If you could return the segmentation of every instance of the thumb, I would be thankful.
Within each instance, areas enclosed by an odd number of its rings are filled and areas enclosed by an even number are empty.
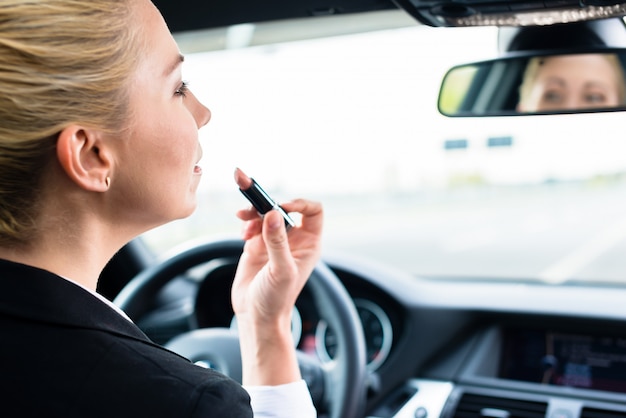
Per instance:
[[[263,227],[262,231],[270,262],[270,268],[274,271],[289,268],[292,263],[291,255],[287,233],[282,216],[277,210],[271,210],[264,215]]]

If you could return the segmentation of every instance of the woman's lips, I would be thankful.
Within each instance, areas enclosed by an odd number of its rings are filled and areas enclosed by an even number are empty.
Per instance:
[[[202,174],[202,169],[199,163],[201,161],[203,152],[201,148],[199,148],[198,154],[199,154],[196,162],[193,169],[193,173],[196,174]]]

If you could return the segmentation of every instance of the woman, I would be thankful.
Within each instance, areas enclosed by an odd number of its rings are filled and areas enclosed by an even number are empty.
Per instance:
[[[290,331],[290,316],[296,298],[319,257],[323,209],[316,203],[300,199],[283,205],[286,210],[303,214],[302,224],[287,235],[280,215],[272,210],[262,220],[252,208],[237,213],[245,223],[244,237],[247,241],[231,294],[240,332],[244,383],[248,391],[220,373],[203,369],[149,341],[138,328],[95,293],[97,279],[105,264],[124,244],[146,230],[190,214],[196,206],[196,189],[203,170],[197,165],[202,153],[198,140],[198,129],[210,121],[211,112],[194,97],[180,78],[183,59],[159,12],[149,0],[3,0],[0,4],[0,202],[0,375],[1,417],[252,417],[249,392],[255,416],[316,416],[310,397],[300,376]],[[238,173],[239,184],[248,180],[244,173]]]
[[[526,68],[520,90],[520,98],[517,109],[521,112],[534,112],[575,110],[620,107],[624,105],[626,94],[624,80],[624,73],[621,63],[615,54],[601,53],[590,53],[537,57],[530,60]]]

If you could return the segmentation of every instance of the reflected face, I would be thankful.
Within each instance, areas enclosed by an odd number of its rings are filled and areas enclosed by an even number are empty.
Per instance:
[[[548,57],[544,58],[538,68],[533,86],[528,96],[522,100],[519,106],[520,111],[548,111],[572,109],[585,109],[620,106],[620,94],[622,81],[612,62],[605,55],[597,54],[583,54]]]

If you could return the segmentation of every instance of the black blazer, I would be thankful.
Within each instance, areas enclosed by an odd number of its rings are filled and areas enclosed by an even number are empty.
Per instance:
[[[0,416],[6,418],[38,417],[89,418],[151,417],[252,417],[249,396],[238,383],[214,371],[202,368],[152,342],[133,324],[122,317],[109,306],[84,289],[47,271],[11,262],[0,260]]]

